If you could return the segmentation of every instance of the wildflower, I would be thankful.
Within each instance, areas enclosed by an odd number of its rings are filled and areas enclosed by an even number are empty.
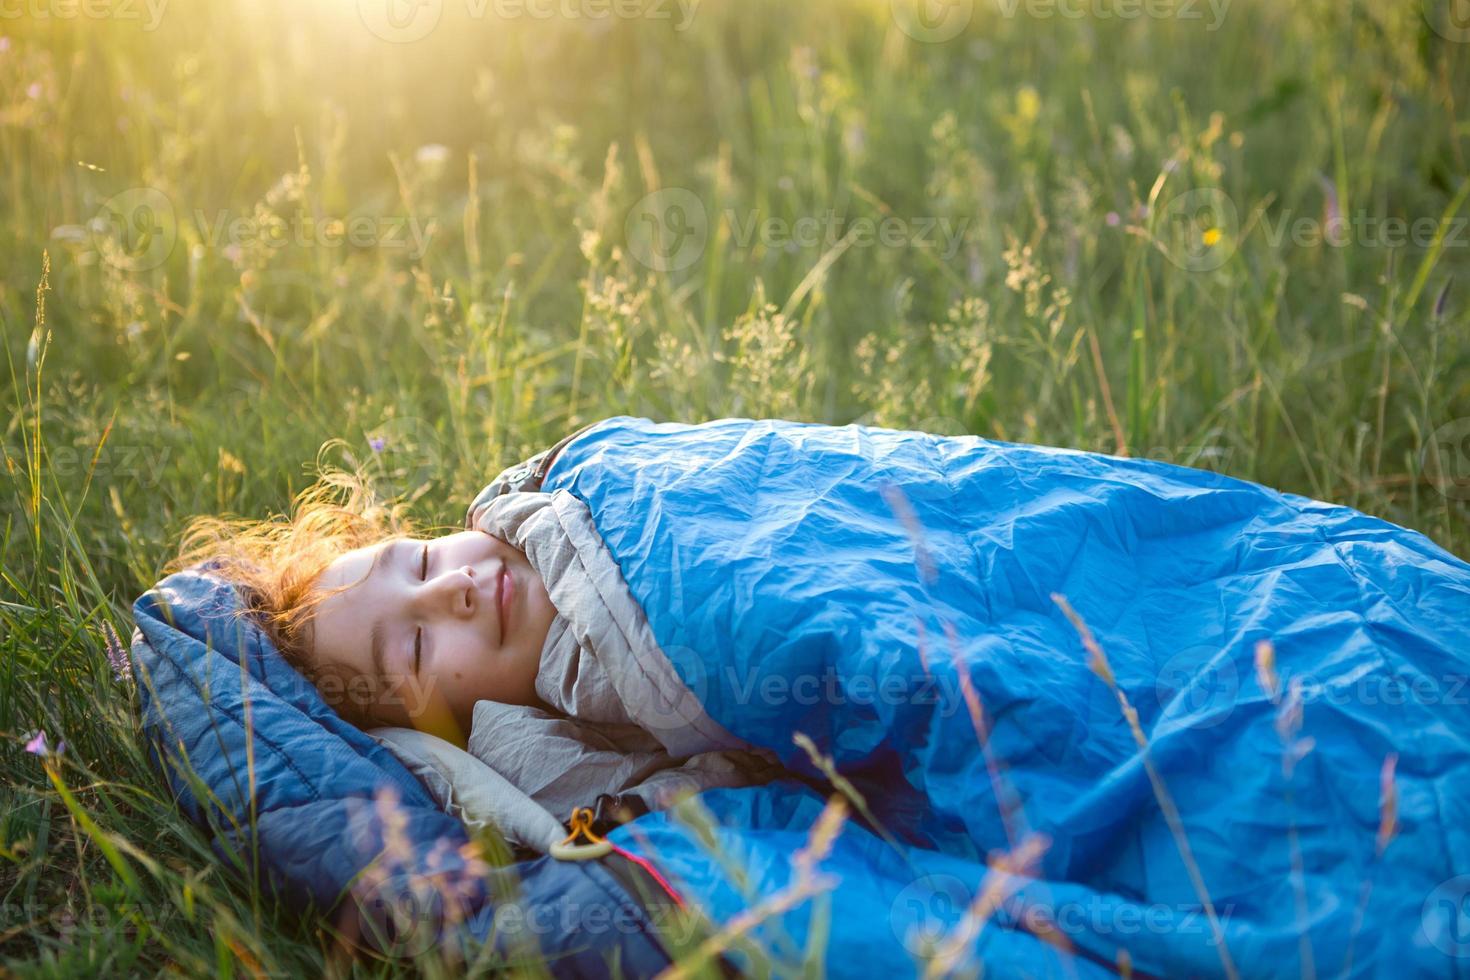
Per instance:
[[[1255,650],[1255,663],[1258,680],[1261,686],[1273,701],[1277,699],[1279,687],[1279,680],[1275,670],[1274,645],[1268,640],[1262,640],[1257,643]]]
[[[385,441],[382,437],[374,436],[369,440],[369,444],[373,452],[380,453],[385,449]]]
[[[58,241],[70,244],[82,244],[89,238],[89,232],[83,226],[70,224],[56,226],[52,229],[50,237],[54,241]]]
[[[27,97],[33,100],[38,100],[41,96],[43,89],[40,82],[33,82],[26,88]]]
[[[1202,242],[1207,247],[1212,247],[1220,242],[1224,234],[1217,228],[1212,227],[1206,230],[1202,235]]]
[[[1434,321],[1442,320],[1446,310],[1448,297],[1453,280],[1451,279],[1446,281],[1444,285],[1441,289],[1434,305],[1433,314]]]
[[[1029,85],[1023,85],[1018,91],[1016,97],[1017,116],[1023,123],[1030,124],[1038,118],[1041,107],[1041,99],[1036,87]]]
[[[131,677],[132,669],[128,649],[121,642],[110,623],[103,620],[103,631],[107,658],[115,679],[119,681],[125,680]]]
[[[1313,749],[1315,742],[1313,738],[1296,738],[1303,721],[1302,685],[1299,677],[1293,677],[1288,687],[1288,694],[1278,709],[1275,725],[1279,737],[1283,745],[1283,774],[1290,780],[1296,764]]]
[[[39,756],[59,756],[65,751],[65,741],[60,739],[54,749],[50,747],[43,728],[37,731],[25,745],[25,751],[31,754]]]
[[[420,165],[433,166],[441,165],[449,159],[450,153],[449,148],[441,144],[433,143],[419,147],[415,155],[416,160]]]
[[[9,51],[12,42],[8,36],[4,36],[0,38],[0,53]]]
[[[1389,753],[1384,760],[1380,772],[1380,821],[1376,843],[1376,852],[1380,857],[1397,832],[1397,792],[1395,778],[1397,753]]]
[[[1115,228],[1120,226],[1121,222],[1121,217],[1117,211],[1109,211],[1105,218],[1106,226]]]
[[[1337,186],[1330,178],[1318,175],[1324,194],[1324,213],[1323,222],[1326,242],[1331,245],[1341,245],[1346,243],[1343,237],[1344,225]]]

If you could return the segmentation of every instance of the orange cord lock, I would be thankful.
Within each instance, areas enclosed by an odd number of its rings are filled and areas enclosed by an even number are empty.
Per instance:
[[[560,860],[585,860],[599,858],[611,853],[613,849],[612,843],[592,830],[594,815],[592,809],[585,807],[577,807],[573,812],[570,823],[571,831],[565,839],[552,845],[549,853]],[[587,843],[577,843],[579,837],[585,838]]]

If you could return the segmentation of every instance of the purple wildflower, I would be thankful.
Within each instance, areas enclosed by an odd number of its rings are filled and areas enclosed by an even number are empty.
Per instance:
[[[1105,217],[1105,221],[1108,227],[1117,228],[1121,223],[1121,216],[1115,211],[1109,211]]]
[[[1435,320],[1441,320],[1446,312],[1447,302],[1453,280],[1451,279],[1446,281],[1437,298],[1434,307],[1433,315]]]
[[[1346,244],[1344,221],[1340,206],[1339,194],[1335,182],[1325,176],[1319,175],[1319,180],[1323,188],[1324,196],[1324,216],[1323,221],[1326,241],[1331,245],[1338,246]]]
[[[64,739],[59,741],[54,749],[51,749],[43,729],[37,731],[33,737],[25,744],[25,751],[34,755],[43,756],[61,755],[65,749]]]
[[[381,437],[375,436],[370,438],[369,444],[374,453],[381,453],[385,447],[385,440]]]
[[[111,667],[115,680],[121,681],[132,678],[132,667],[128,650],[121,642],[110,623],[104,620],[103,629],[107,659]]]

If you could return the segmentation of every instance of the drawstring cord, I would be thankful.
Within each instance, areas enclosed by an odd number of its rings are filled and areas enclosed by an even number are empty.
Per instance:
[[[651,876],[680,909],[686,908],[686,903],[665,877],[645,858],[635,854],[616,844],[599,834],[593,829],[594,811],[587,807],[577,807],[573,812],[570,822],[570,832],[567,837],[551,846],[550,851],[551,855],[561,860],[586,860],[605,856],[609,853],[616,853],[640,867]],[[578,838],[584,838],[588,843],[578,843]]]
[[[618,845],[609,841],[612,850],[641,867],[658,883],[680,909],[687,907],[683,899],[660,872],[646,859],[630,852]]]

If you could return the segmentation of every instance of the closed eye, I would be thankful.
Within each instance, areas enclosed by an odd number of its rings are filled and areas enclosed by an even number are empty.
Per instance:
[[[414,657],[414,674],[418,675],[420,668],[422,652],[422,627],[418,627],[415,634]],[[425,543],[422,550],[421,569],[421,580],[426,582],[429,555],[427,543]]]

